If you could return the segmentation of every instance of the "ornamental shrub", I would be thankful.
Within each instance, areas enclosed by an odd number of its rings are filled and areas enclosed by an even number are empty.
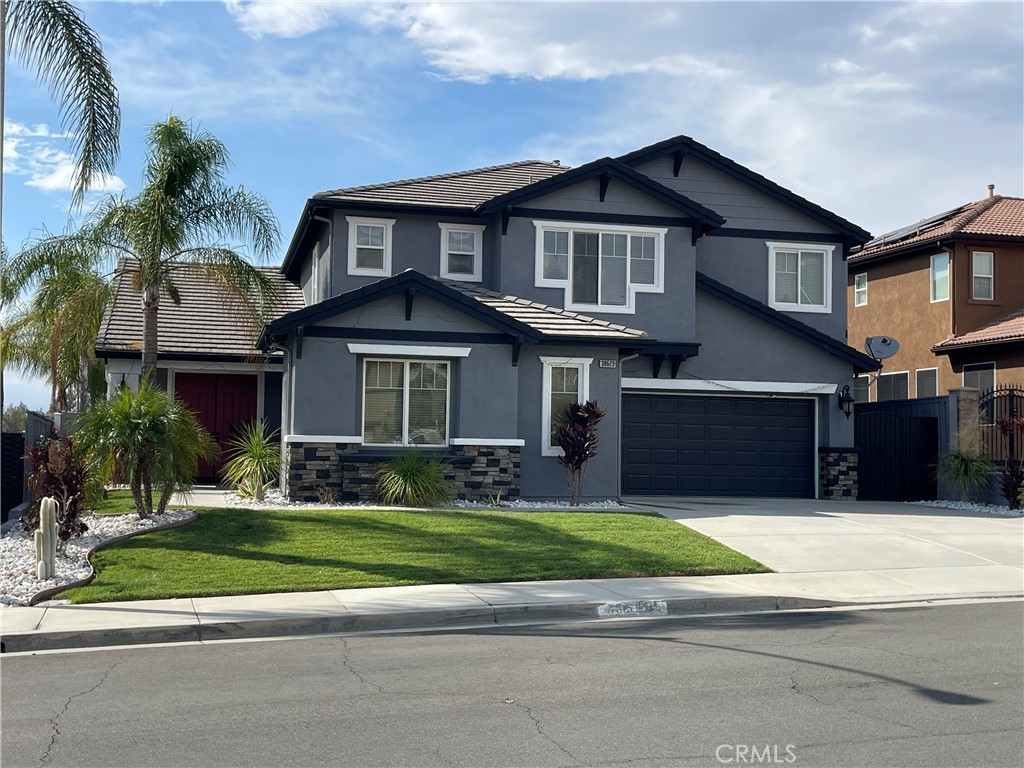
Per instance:
[[[555,429],[555,440],[562,450],[562,455],[557,459],[564,469],[570,494],[570,506],[577,506],[581,497],[587,462],[596,455],[596,446],[598,442],[597,426],[607,413],[607,409],[599,406],[595,400],[582,403],[571,403],[560,416]]]
[[[56,518],[58,541],[58,547],[62,552],[70,539],[82,535],[89,528],[80,518],[86,503],[95,499],[98,494],[99,485],[91,483],[84,453],[71,437],[61,435],[54,429],[49,435],[41,437],[34,446],[29,447],[25,458],[33,469],[27,481],[33,502],[23,517],[25,529],[31,532],[39,527],[41,501],[47,497],[53,497],[58,505]]]
[[[450,463],[439,456],[425,455],[417,452],[409,451],[391,458],[376,472],[378,496],[383,503],[407,506],[435,506],[453,498],[454,491],[450,483],[445,480],[445,474],[450,471]]]

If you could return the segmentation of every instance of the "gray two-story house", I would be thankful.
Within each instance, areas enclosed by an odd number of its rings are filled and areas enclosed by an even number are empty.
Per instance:
[[[682,135],[622,156],[569,169],[556,162],[527,161],[416,179],[326,191],[309,198],[280,271],[302,290],[305,308],[285,314],[264,328],[257,347],[283,356],[280,424],[285,449],[281,483],[290,497],[316,498],[318,486],[341,499],[372,499],[375,469],[389,456],[404,450],[443,454],[452,460],[451,476],[463,498],[555,499],[568,494],[552,433],[555,418],[569,402],[594,400],[606,408],[597,455],[589,464],[584,494],[589,500],[629,495],[856,497],[856,467],[852,423],[838,406],[839,395],[856,374],[878,369],[877,362],[846,345],[846,257],[851,247],[869,240],[868,232]]]

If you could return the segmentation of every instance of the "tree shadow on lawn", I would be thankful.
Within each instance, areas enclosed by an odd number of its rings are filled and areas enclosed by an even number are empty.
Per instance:
[[[402,520],[417,512],[347,512],[328,517],[284,511],[217,511],[186,527],[125,542],[132,549],[176,550],[278,565],[284,579],[291,572],[312,568],[362,573],[376,585],[390,580],[408,583],[469,582],[650,575],[704,575],[759,571],[757,567],[737,568],[750,562],[717,544],[708,551],[700,539],[686,538],[675,552],[663,552],[574,534],[535,519],[470,512],[429,511],[431,520],[451,521],[453,529],[416,525],[414,520]],[[381,561],[368,560],[365,555],[380,551]],[[301,534],[303,541],[288,542],[290,536]],[[653,530],[646,537],[658,536]]]

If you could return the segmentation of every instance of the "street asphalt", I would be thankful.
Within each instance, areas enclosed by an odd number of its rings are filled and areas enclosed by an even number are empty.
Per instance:
[[[496,625],[580,619],[756,612],[869,603],[890,603],[957,598],[1024,596],[1024,518],[1004,518],[975,513],[883,502],[833,502],[786,499],[697,499],[649,497],[635,500],[637,507],[654,509],[768,565],[777,573],[702,577],[630,578],[488,584],[443,584],[385,588],[123,602],[74,606],[49,603],[34,607],[0,607],[3,651],[7,653],[62,648],[442,627]],[[193,500],[199,506],[225,504],[223,492],[208,490]]]
[[[1024,603],[1007,601],[917,608],[838,610],[646,621],[595,622],[412,633],[152,646],[3,657],[0,760],[5,768],[80,766],[527,766],[738,766],[751,763],[802,766],[1020,766],[1024,761]]]

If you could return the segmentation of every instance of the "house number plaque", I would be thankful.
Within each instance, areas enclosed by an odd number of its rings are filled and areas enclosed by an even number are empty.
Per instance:
[[[599,367],[602,368],[615,369],[617,366],[617,360],[613,359],[599,359]]]

